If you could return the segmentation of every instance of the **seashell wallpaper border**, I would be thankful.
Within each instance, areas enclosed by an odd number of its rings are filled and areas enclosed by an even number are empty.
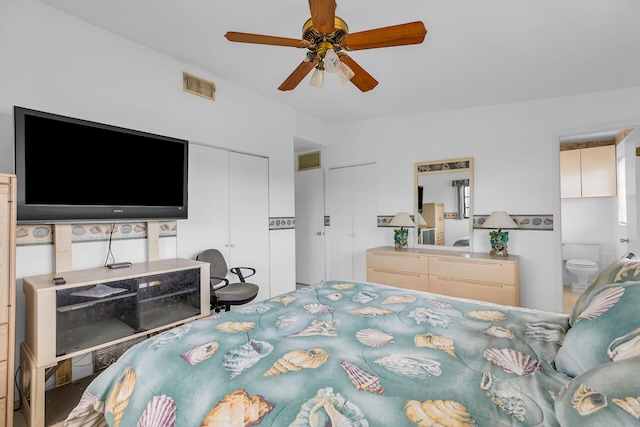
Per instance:
[[[269,230],[278,230],[291,229],[295,229],[295,217],[269,217]]]
[[[519,230],[534,230],[553,231],[553,214],[547,214],[539,215],[537,214],[533,214],[529,215],[510,215],[513,220],[519,225]],[[389,223],[395,215],[379,215],[377,218],[377,227],[392,227]],[[473,229],[484,229],[482,225],[490,215],[474,215],[473,220]],[[445,219],[456,219],[458,215],[447,215],[445,212]],[[411,215],[412,221],[414,217]]]
[[[53,244],[54,226],[50,224],[18,224],[16,231],[16,241],[18,246],[23,245]],[[72,242],[77,242],[103,240],[109,240],[112,223],[82,223],[80,224],[72,224]],[[132,222],[130,223],[115,223],[112,239],[116,240],[147,238],[147,222]],[[160,221],[160,229],[159,233],[160,237],[175,237],[177,234],[177,221]]]

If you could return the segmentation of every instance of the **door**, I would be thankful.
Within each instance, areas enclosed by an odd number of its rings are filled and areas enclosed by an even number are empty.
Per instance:
[[[376,164],[330,169],[329,190],[330,204],[329,208],[330,216],[330,225],[327,232],[329,252],[329,266],[330,278],[334,280],[349,280],[366,281],[366,249],[375,246],[377,239],[377,187]]]
[[[640,146],[640,132],[634,129],[624,141],[625,146],[624,167],[624,175],[626,198],[626,227],[624,227],[625,236],[623,235],[620,240],[619,257],[628,252],[632,252],[640,257],[640,242],[638,238],[638,202],[637,191],[640,186],[640,177],[636,170],[640,170],[640,159],[636,154],[636,148]]]
[[[295,177],[295,205],[296,231],[295,235],[296,243],[296,283],[309,285],[325,281],[325,271],[324,216],[324,176],[322,168],[304,171],[296,172]]]
[[[252,267],[256,269],[256,274],[247,280],[260,286],[256,301],[271,298],[269,264],[269,227],[268,158],[229,152],[228,157],[229,163],[229,227],[228,248],[229,254],[227,261],[228,267]],[[230,280],[238,280],[233,274]]]

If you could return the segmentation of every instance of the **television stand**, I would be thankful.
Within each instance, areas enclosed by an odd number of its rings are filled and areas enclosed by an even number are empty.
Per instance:
[[[61,426],[63,421],[46,413],[47,403],[54,405],[52,398],[63,391],[54,389],[45,393],[45,383],[65,360],[137,338],[141,338],[210,315],[209,263],[177,258],[133,264],[130,268],[116,269],[100,268],[62,272],[23,278],[23,286],[26,302],[25,341],[21,343],[19,384],[22,395],[23,413],[27,427]],[[54,285],[53,278],[63,277],[66,284]],[[64,386],[65,390],[78,386],[78,380]],[[73,406],[79,401],[79,395]]]

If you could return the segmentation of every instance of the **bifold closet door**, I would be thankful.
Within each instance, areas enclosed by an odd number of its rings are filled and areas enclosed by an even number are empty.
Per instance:
[[[229,267],[239,266],[256,268],[257,274],[248,280],[260,285],[260,291],[257,299],[265,299],[270,297],[269,247],[268,158],[236,153],[196,144],[190,144],[189,165],[189,205],[188,220],[178,222],[178,256],[193,259],[202,250],[212,248],[220,250],[223,254]],[[235,275],[229,274],[229,280],[238,280]]]
[[[349,280],[366,281],[366,250],[375,245],[376,239],[377,217],[377,187],[376,164],[363,165],[333,169],[329,170],[329,205],[330,225],[327,232],[329,267],[330,280]]]
[[[248,280],[261,286],[256,300],[263,300],[271,297],[270,286],[269,225],[268,158],[229,152],[229,256],[228,260],[229,266],[244,266],[256,268],[257,274]]]

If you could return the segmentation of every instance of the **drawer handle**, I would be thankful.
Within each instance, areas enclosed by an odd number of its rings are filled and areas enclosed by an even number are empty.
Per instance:
[[[401,271],[391,270],[387,270],[374,268],[373,271],[378,272],[395,274],[396,275],[402,275],[407,276],[420,277],[420,274]]]
[[[463,283],[471,284],[473,285],[489,287],[502,288],[504,287],[504,285],[498,284],[488,283],[484,282],[480,282],[469,280],[453,278],[445,277],[438,276],[438,280],[445,281]]]
[[[466,259],[462,260],[446,258],[437,258],[438,261],[443,262],[460,263],[472,265],[477,265],[481,264],[482,265],[503,267],[502,263],[491,262],[473,261],[466,260]]]

